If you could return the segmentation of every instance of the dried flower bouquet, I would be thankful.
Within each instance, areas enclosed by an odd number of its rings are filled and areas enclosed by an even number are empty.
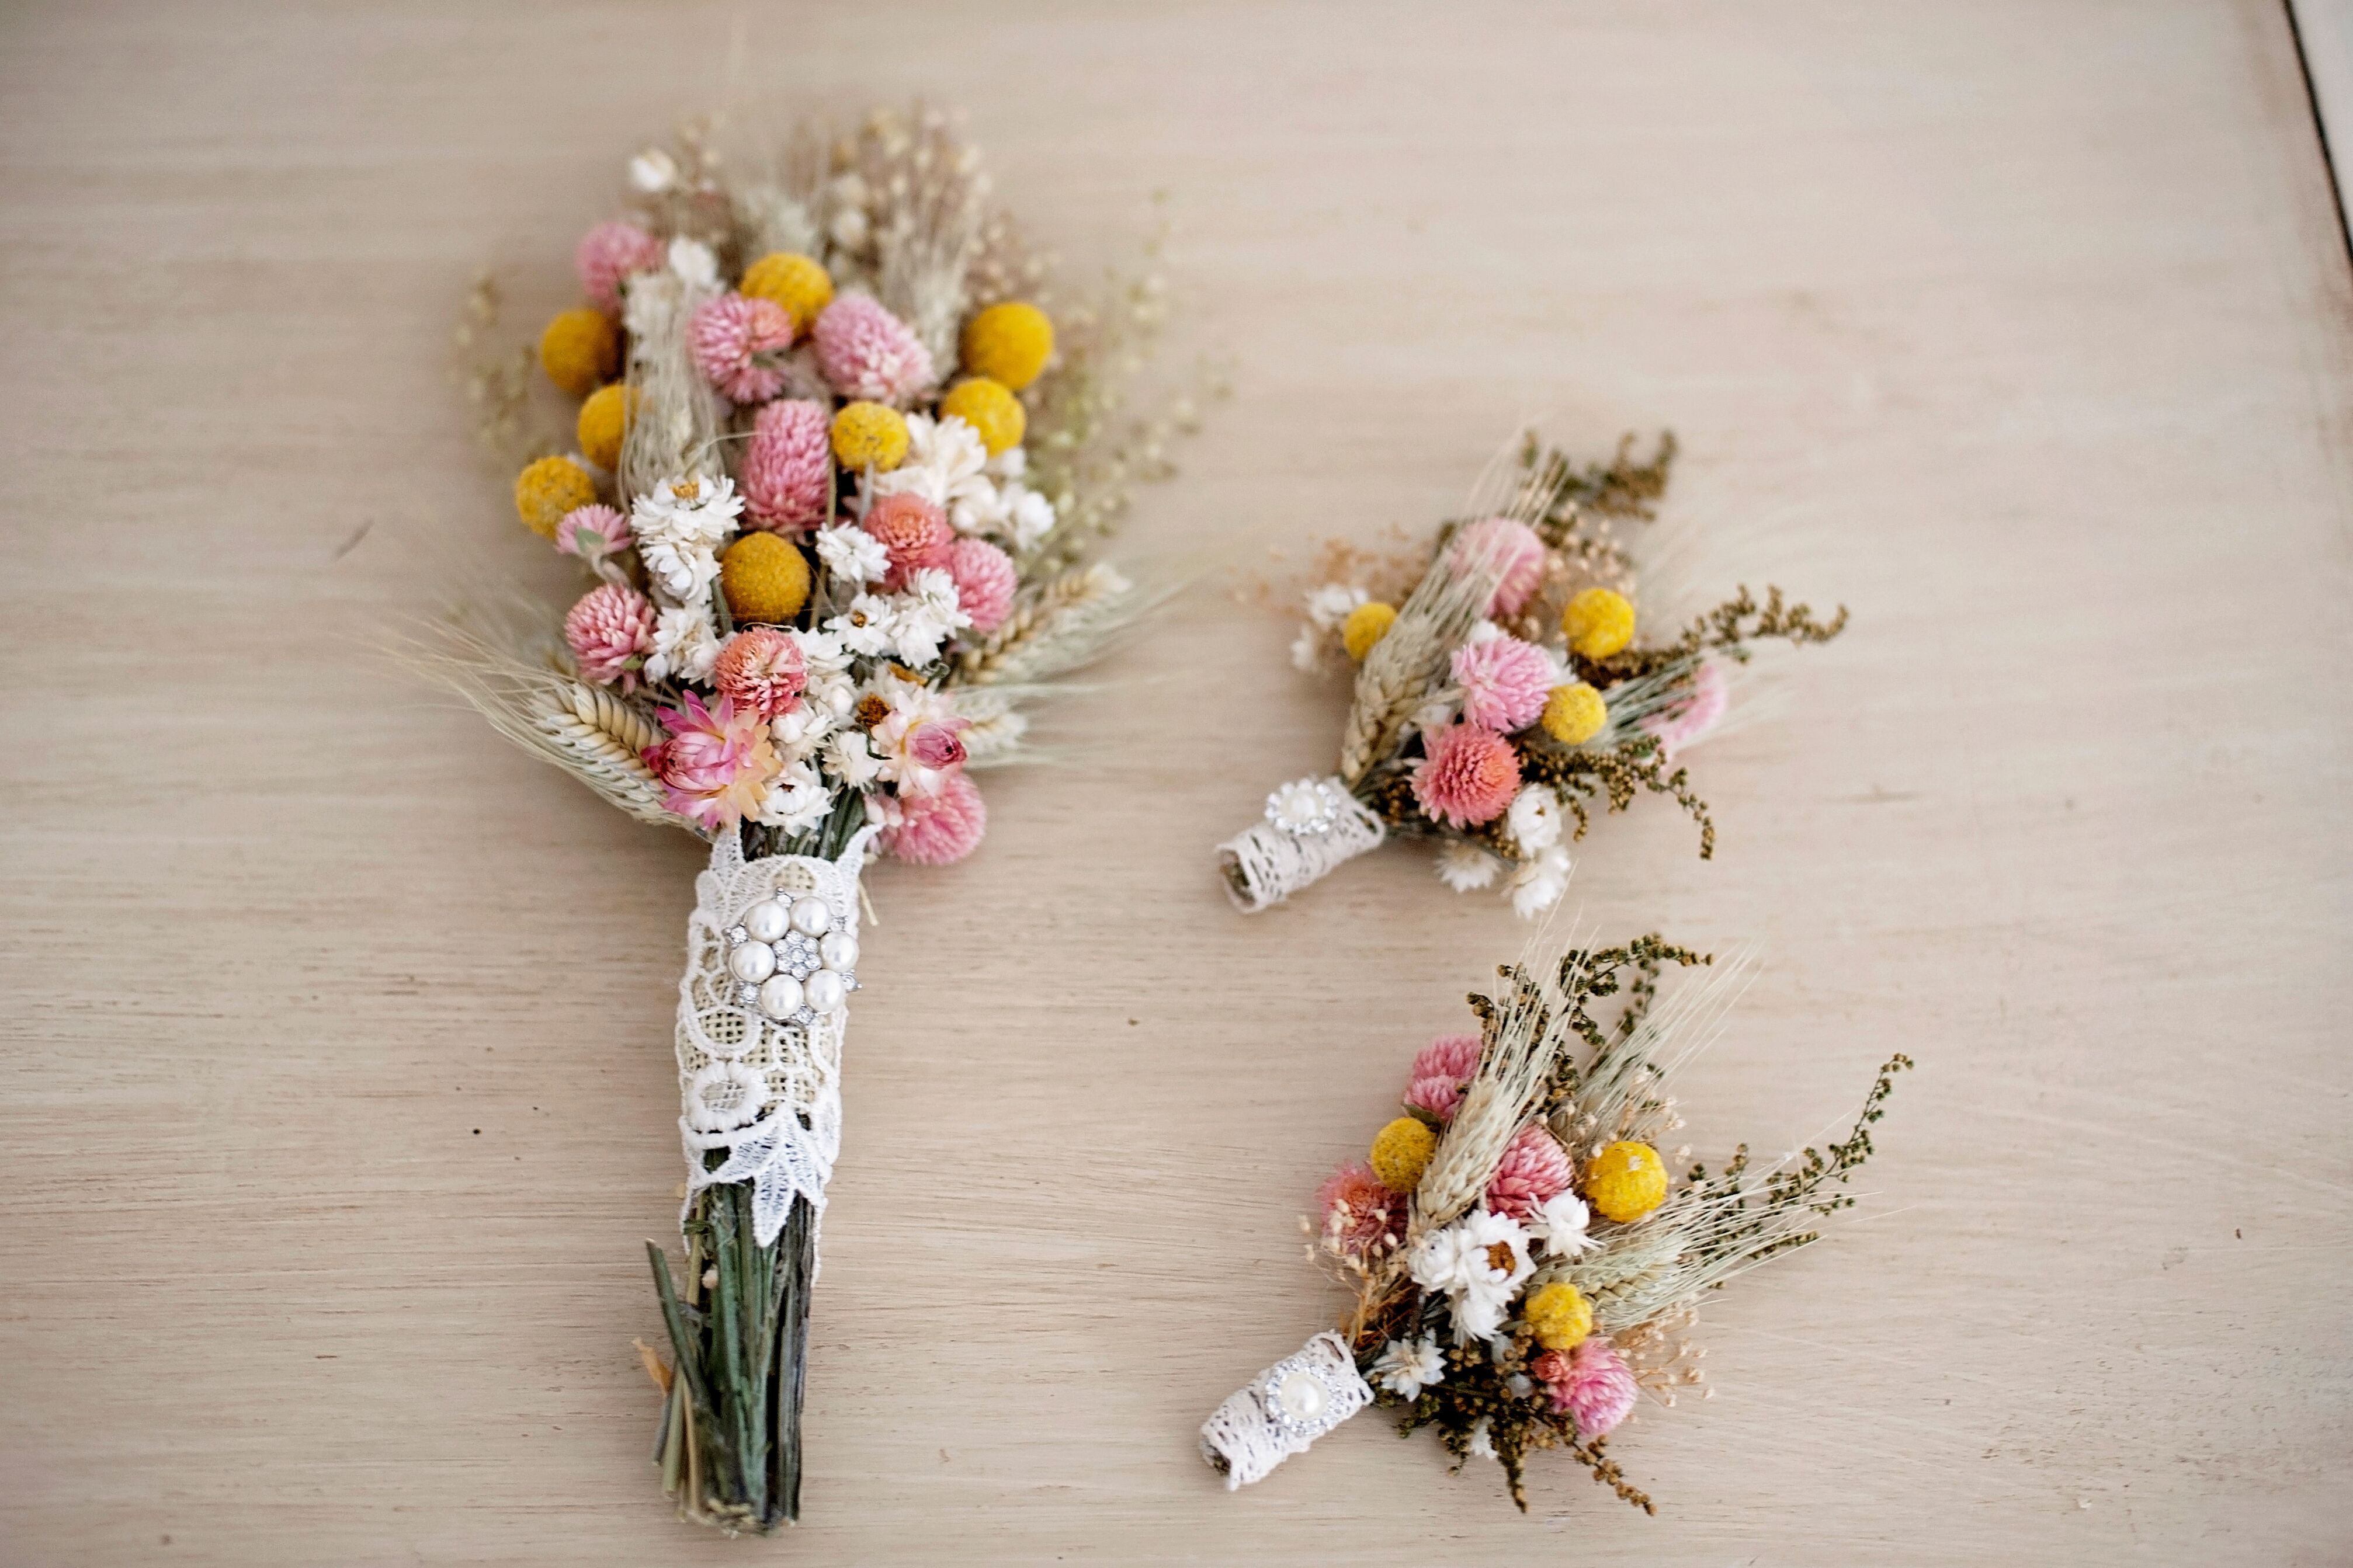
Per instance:
[[[1402,1434],[1431,1426],[1453,1459],[1494,1458],[1525,1511],[1524,1463],[1535,1450],[1561,1447],[1630,1503],[1655,1511],[1605,1450],[1645,1392],[1662,1403],[1701,1379],[1690,1334],[1699,1298],[1738,1274],[1817,1240],[1819,1220],[1853,1203],[1840,1189],[1873,1152],[1871,1133],[1906,1057],[1887,1060],[1845,1140],[1757,1170],[1744,1144],[1719,1171],[1692,1165],[1679,1181],[1660,1149],[1682,1124],[1666,1079],[1707,1040],[1727,998],[1736,964],[1655,1005],[1663,967],[1710,962],[1651,934],[1620,948],[1561,950],[1503,969],[1496,996],[1471,995],[1480,1032],[1438,1038],[1415,1058],[1398,1117],[1375,1137],[1366,1161],[1344,1166],[1323,1185],[1317,1251],[1350,1288],[1355,1300],[1341,1328],[1319,1334],[1227,1400],[1202,1429],[1203,1454],[1232,1488],[1254,1482],[1357,1411],[1376,1403],[1397,1415]],[[1595,1013],[1620,998],[1614,1020]]]
[[[811,127],[748,158],[722,157],[705,129],[630,162],[631,213],[589,229],[575,257],[584,300],[549,322],[533,354],[472,367],[485,442],[520,466],[513,499],[520,520],[596,580],[559,620],[512,635],[459,625],[425,659],[511,739],[563,767],[631,816],[708,838],[675,1027],[688,1173],[682,1272],[648,1244],[671,1358],[647,1357],[666,1394],[655,1456],[682,1515],[732,1531],[768,1532],[799,1511],[802,1377],[819,1218],[840,1135],[839,1056],[860,958],[860,869],[870,851],[934,866],[970,855],[987,826],[975,770],[1024,756],[1025,707],[1097,652],[1137,606],[1128,580],[1082,555],[1124,507],[1127,480],[1162,473],[1169,423],[1123,417],[1123,398],[1160,319],[1158,279],[1115,280],[1106,303],[1047,310],[1048,271],[991,204],[976,155],[936,112],[876,113],[846,135]],[[533,379],[541,373],[577,405],[560,435],[533,431]],[[459,343],[474,350],[495,311],[487,283]]]
[[[1397,833],[1437,838],[1439,876],[1459,893],[1499,884],[1522,916],[1533,918],[1558,902],[1595,804],[1615,814],[1643,792],[1672,796],[1699,825],[1701,858],[1712,858],[1715,826],[1678,758],[1720,724],[1731,700],[1730,676],[1763,637],[1799,645],[1828,641],[1844,627],[1844,608],[1825,623],[1773,588],[1760,605],[1745,588],[1662,642],[1638,642],[1636,553],[1620,526],[1651,521],[1675,452],[1666,436],[1648,461],[1636,460],[1630,437],[1609,463],[1580,467],[1528,437],[1514,464],[1494,466],[1465,517],[1395,560],[1341,546],[1326,551],[1325,579],[1308,589],[1293,661],[1311,672],[1343,658],[1357,667],[1336,773],[1289,783],[1269,795],[1261,820],[1219,847],[1228,893],[1243,911],[1264,910]]]

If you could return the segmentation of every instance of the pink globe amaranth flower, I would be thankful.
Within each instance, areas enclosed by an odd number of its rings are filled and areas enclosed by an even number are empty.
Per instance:
[[[1408,1110],[1421,1110],[1443,1122],[1451,1121],[1460,1105],[1462,1093],[1476,1071],[1482,1055],[1482,1041],[1477,1035],[1461,1034],[1439,1037],[1417,1054],[1411,1068],[1403,1103]]]
[[[1424,733],[1426,755],[1417,766],[1411,780],[1412,794],[1429,818],[1459,828],[1482,825],[1504,814],[1519,789],[1520,772],[1515,752],[1501,734],[1473,724],[1458,723]]]
[[[909,401],[932,387],[935,373],[930,353],[909,328],[872,298],[845,293],[818,313],[812,333],[820,371],[833,389],[843,397],[897,405]]]
[[[1393,1242],[1402,1237],[1406,1216],[1406,1196],[1385,1188],[1363,1161],[1340,1166],[1318,1189],[1317,1205],[1322,1237],[1337,1237],[1342,1251],[1349,1256],[1363,1257],[1383,1241]]]
[[[638,681],[638,672],[653,646],[657,613],[649,600],[630,586],[607,583],[589,591],[566,613],[563,631],[583,677],[597,685],[618,685],[624,691],[634,690]]]
[[[1607,1436],[1624,1421],[1635,1405],[1639,1393],[1636,1380],[1620,1353],[1607,1338],[1596,1332],[1567,1352],[1548,1351],[1530,1360],[1529,1373],[1547,1386],[1555,1413],[1571,1415],[1581,1436],[1588,1438]]]
[[[774,398],[784,384],[783,371],[765,360],[789,347],[795,335],[791,313],[775,300],[731,293],[708,300],[695,310],[690,321],[689,346],[702,374],[728,399],[743,405]]]
[[[593,562],[625,548],[633,538],[628,519],[616,509],[597,503],[575,509],[558,521],[554,535],[555,546],[562,552],[575,555]]]
[[[962,772],[946,774],[936,794],[899,796],[892,804],[892,821],[879,837],[881,849],[901,858],[923,865],[944,865],[963,858],[975,849],[985,834],[987,812],[979,791]]]
[[[620,284],[630,273],[659,268],[664,265],[666,251],[662,243],[639,226],[626,222],[615,221],[597,224],[586,233],[575,249],[575,266],[584,289],[596,306],[610,315],[620,309]]]
[[[1711,659],[1699,664],[1687,694],[1676,704],[1643,719],[1641,728],[1660,741],[1662,753],[1666,758],[1704,738],[1724,717],[1729,703],[1729,684],[1720,666]]]
[[[891,565],[881,585],[886,592],[900,589],[915,570],[948,567],[956,536],[940,508],[911,492],[896,492],[875,500],[861,522],[866,531],[885,546]]]
[[[1554,683],[1553,666],[1539,647],[1511,636],[1498,636],[1464,644],[1454,651],[1451,664],[1452,679],[1463,690],[1463,716],[1469,722],[1506,734],[1524,729],[1541,716]]]
[[[955,584],[960,607],[971,618],[974,631],[985,635],[994,632],[1008,616],[1018,582],[1018,573],[1008,554],[986,540],[963,537],[951,547],[945,566]]]
[[[806,400],[780,400],[760,407],[742,460],[738,482],[750,519],[758,525],[776,531],[800,531],[825,521],[832,465],[829,410],[822,404]]]
[[[738,709],[754,713],[764,720],[772,720],[797,709],[807,684],[807,662],[797,640],[772,627],[755,626],[735,634],[723,648],[712,668],[712,686]]]
[[[1488,1209],[1525,1222],[1545,1202],[1568,1189],[1574,1179],[1574,1168],[1565,1150],[1547,1131],[1533,1124],[1521,1128],[1506,1149],[1486,1192]]]
[[[1489,605],[1490,616],[1514,615],[1524,608],[1543,580],[1546,552],[1541,540],[1527,524],[1499,515],[1469,525],[1457,535],[1457,560],[1465,564],[1480,561],[1501,572],[1501,579]]]
[[[708,708],[695,692],[688,691],[681,708],[659,710],[659,717],[670,737],[646,749],[642,758],[662,785],[667,808],[711,831],[729,827],[758,807],[766,783],[779,766],[765,721],[754,712],[738,710],[727,697]]]

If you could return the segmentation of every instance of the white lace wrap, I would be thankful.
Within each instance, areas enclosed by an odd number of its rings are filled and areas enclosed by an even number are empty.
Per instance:
[[[1385,824],[1335,777],[1298,780],[1270,794],[1264,819],[1219,847],[1220,868],[1229,896],[1242,912],[1261,911],[1316,881],[1345,862],[1380,846],[1386,836]]]
[[[714,843],[708,869],[696,877],[697,904],[688,925],[687,964],[681,984],[675,1037],[682,1104],[681,1129],[688,1168],[688,1201],[705,1185],[747,1182],[753,1185],[755,1240],[773,1245],[797,1195],[820,1215],[840,1138],[839,1065],[848,1010],[803,1008],[785,1018],[771,1017],[730,965],[731,950],[743,942],[744,920],[757,905],[820,900],[830,916],[828,930],[856,939],[860,914],[858,879],[872,828],[857,834],[839,861],[786,855],[745,862],[736,833],[722,833]],[[723,1164],[706,1170],[704,1154],[714,1148],[728,1152]]]
[[[1372,1403],[1373,1392],[1357,1372],[1353,1355],[1338,1332],[1326,1331],[1314,1336],[1298,1352],[1261,1372],[1248,1386],[1227,1398],[1200,1429],[1203,1458],[1225,1476],[1229,1491],[1261,1480],[1289,1456],[1303,1452],[1318,1438]]]

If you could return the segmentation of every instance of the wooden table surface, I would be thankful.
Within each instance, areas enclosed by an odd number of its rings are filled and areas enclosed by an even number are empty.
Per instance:
[[[2349,271],[2287,26],[2272,3],[1176,5],[15,5],[0,23],[0,430],[8,576],[0,1005],[0,1559],[10,1564],[955,1563],[2326,1563],[2352,1556],[2347,1007]],[[448,336],[478,265],[504,265],[522,319],[561,303],[573,237],[609,205],[627,153],[729,89],[841,110],[922,92],[965,105],[1008,200],[1082,270],[1112,255],[1164,188],[1177,220],[1176,352],[1229,351],[1238,391],[1124,538],[1130,555],[1210,570],[1062,719],[1083,760],[996,782],[987,845],[954,870],[881,869],[810,1363],[807,1523],[780,1542],[727,1542],[673,1521],[645,1458],[656,1405],[629,1340],[659,1333],[640,1238],[675,1236],[670,1012],[696,847],[624,819],[385,665],[373,641],[458,594],[568,580],[514,524],[446,376]],[[1450,898],[1409,850],[1361,861],[1289,909],[1245,921],[1218,894],[1208,847],[1333,750],[1342,697],[1289,669],[1283,625],[1228,592],[1277,545],[1433,521],[1522,418],[1581,449],[1672,424],[1688,453],[1671,505],[1710,584],[1772,579],[1856,611],[1847,637],[1789,663],[1787,709],[1698,759],[1725,831],[1715,862],[1654,802],[1590,840],[1570,900],[1605,931],[1762,944],[1769,967],[1688,1087],[1699,1151],[1801,1143],[1851,1105],[1890,1048],[1913,1054],[1856,1223],[1708,1310],[1714,1401],[1645,1413],[1614,1447],[1662,1514],[1628,1510],[1567,1462],[1539,1464],[1524,1519],[1488,1468],[1450,1477],[1432,1444],[1359,1421],[1249,1494],[1225,1495],[1193,1451],[1200,1417],[1335,1310],[1296,1230],[1318,1177],[1382,1120],[1405,1060],[1524,933],[1499,900]]]

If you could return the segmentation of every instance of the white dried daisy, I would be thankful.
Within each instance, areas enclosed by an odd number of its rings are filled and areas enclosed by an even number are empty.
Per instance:
[[[1441,841],[1436,858],[1437,872],[1440,879],[1458,893],[1486,888],[1493,883],[1504,864],[1500,859],[1477,844],[1463,839],[1449,838]]]
[[[1390,1340],[1374,1363],[1375,1383],[1410,1403],[1426,1388],[1444,1381],[1445,1359],[1434,1337],[1427,1335],[1412,1340]]]

